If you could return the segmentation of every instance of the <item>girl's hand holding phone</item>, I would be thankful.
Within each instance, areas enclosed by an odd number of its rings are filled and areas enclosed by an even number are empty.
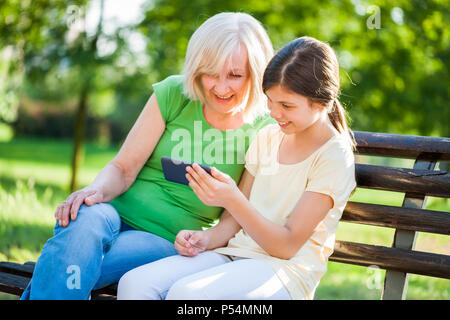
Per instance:
[[[194,164],[185,168],[187,172],[186,177],[189,182],[189,185],[204,204],[210,206],[214,206],[226,208],[227,204],[236,196],[238,195],[240,191],[235,182],[230,176],[213,167],[210,175],[197,164]]]

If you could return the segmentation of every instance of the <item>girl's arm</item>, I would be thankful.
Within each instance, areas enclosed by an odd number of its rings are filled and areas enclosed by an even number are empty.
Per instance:
[[[190,185],[202,201],[207,205],[220,206],[224,207],[234,218],[259,246],[272,256],[284,259],[289,259],[294,256],[312,234],[317,225],[324,219],[326,215],[333,205],[333,201],[331,197],[324,194],[313,192],[305,192],[298,201],[285,225],[280,225],[270,221],[253,208],[247,198],[235,186],[234,182],[231,178],[214,168],[213,175],[216,179],[211,177],[196,164],[193,167],[188,169],[189,174],[187,175]],[[247,178],[247,181],[252,183],[247,187],[250,191],[253,184],[254,178],[251,179]],[[246,170],[244,175],[250,175]],[[221,176],[221,179],[216,178]]]
[[[226,246],[228,242],[241,228],[241,227],[227,210],[224,210],[218,223],[218,224],[211,228],[202,231],[198,230],[183,230],[179,231],[175,239],[174,246],[180,255],[193,257],[206,250],[211,250],[220,247]]]
[[[220,221],[215,227],[207,230],[206,231],[210,233],[211,239],[212,241],[208,249],[212,249],[225,246],[228,242],[241,228],[241,224],[237,222],[233,215],[225,208]],[[250,194],[254,179],[254,177],[245,170],[239,183],[238,188],[246,200],[249,199]]]
[[[294,256],[310,237],[313,233],[315,228],[324,218],[333,205],[333,199],[327,195],[314,192],[305,192],[298,201],[289,218],[285,225],[279,225],[267,219],[251,206],[250,202],[241,197],[237,197],[228,203],[227,208],[236,220],[252,238],[262,248],[270,255],[283,259],[289,259]]]
[[[175,247],[181,255],[190,256],[195,256],[200,252],[226,246],[228,242],[241,228],[241,226],[231,214],[225,209],[221,215],[220,219],[217,225],[203,231],[187,230],[183,230],[178,233],[175,242]],[[245,197],[249,197],[254,178],[244,170],[238,187],[240,191]]]

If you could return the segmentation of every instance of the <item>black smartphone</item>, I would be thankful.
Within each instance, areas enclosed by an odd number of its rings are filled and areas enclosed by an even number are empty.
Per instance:
[[[195,163],[189,161],[172,158],[164,156],[161,159],[162,167],[165,179],[172,182],[188,185],[189,183],[185,176],[187,172],[186,169],[187,166],[191,166]],[[202,168],[211,175],[211,167],[203,164],[197,164]]]

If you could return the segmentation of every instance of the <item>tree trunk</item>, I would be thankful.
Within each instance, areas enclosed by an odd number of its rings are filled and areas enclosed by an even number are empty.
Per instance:
[[[90,85],[92,82],[93,75],[92,70],[85,70],[85,84],[81,89],[79,102],[77,110],[75,128],[72,161],[72,174],[70,188],[71,193],[78,189],[78,172],[84,158],[84,142],[85,130],[87,115],[87,103]],[[97,45],[98,39],[102,31],[102,27],[104,8],[104,0],[101,0],[100,5],[100,16],[96,34],[90,43],[91,61],[95,66],[95,59],[94,57],[97,50]]]
[[[70,193],[74,192],[78,187],[78,172],[80,168],[84,158],[84,143],[85,129],[87,114],[87,109],[88,89],[86,85],[81,92],[77,110],[75,126],[74,139],[72,159],[72,171],[70,187]]]

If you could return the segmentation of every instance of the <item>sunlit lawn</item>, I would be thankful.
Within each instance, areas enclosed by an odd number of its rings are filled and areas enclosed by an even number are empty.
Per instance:
[[[67,197],[70,174],[71,141],[57,141],[46,139],[15,139],[9,142],[0,142],[0,261],[26,262],[36,260],[42,247],[47,239],[52,236],[52,232],[55,221],[53,215],[55,208]],[[322,280],[315,296],[316,299],[380,299],[385,272],[381,270],[330,262],[327,273]],[[393,240],[394,230],[384,228],[358,225],[341,222],[337,234],[337,239],[365,243],[390,246]],[[407,299],[450,299],[450,281],[442,279],[414,275],[410,274]],[[82,186],[89,184],[98,172],[117,152],[118,147],[103,147],[89,143],[86,147],[86,157],[80,175],[80,182]],[[401,206],[404,194],[358,189],[351,200]],[[419,233],[416,245],[416,250],[446,254],[450,255],[450,242],[447,236]],[[430,198],[426,208],[450,212],[450,200]],[[0,293],[0,299],[12,299],[16,297]]]

